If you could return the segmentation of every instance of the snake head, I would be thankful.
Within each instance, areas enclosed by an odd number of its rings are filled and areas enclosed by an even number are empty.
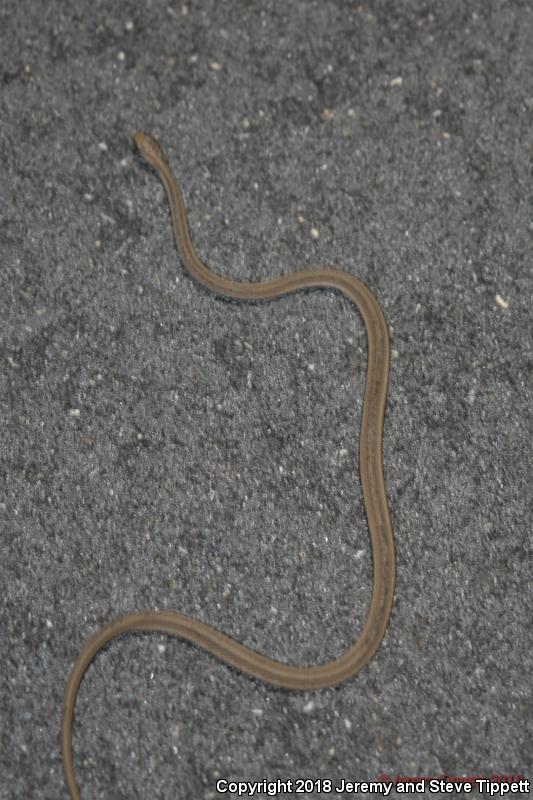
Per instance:
[[[166,163],[165,157],[161,148],[157,141],[151,136],[142,132],[138,131],[133,134],[133,142],[146,162],[151,166],[155,168],[162,163]]]

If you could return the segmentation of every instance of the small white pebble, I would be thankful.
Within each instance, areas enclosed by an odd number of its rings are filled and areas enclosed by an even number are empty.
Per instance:
[[[399,350],[393,349],[391,353],[392,359],[396,359],[399,357],[399,353],[398,351]]]
[[[102,244],[101,240],[96,240],[95,243],[95,247],[97,248],[101,248]]]
[[[129,32],[133,31],[134,27],[134,24],[132,20],[130,19],[131,20],[127,20],[125,24],[125,30]]]
[[[360,560],[365,554],[365,550],[361,549],[355,553],[354,559],[356,560]]]
[[[85,193],[83,196],[84,198],[87,202],[91,202],[93,199],[93,195],[89,193]]]
[[[449,140],[450,138],[450,134],[447,132],[443,132],[442,134],[442,138],[446,140]]]
[[[259,708],[253,708],[252,710],[252,714],[256,716],[262,716],[263,714],[263,709]]]
[[[305,219],[302,215],[298,215],[297,218],[298,223],[301,224],[305,223]]]
[[[251,124],[249,119],[246,117],[244,117],[242,121],[242,124],[245,129],[249,129]]]
[[[302,709],[304,713],[310,713],[314,708],[314,702],[315,701],[311,700],[304,705]]]
[[[314,372],[316,369],[316,365],[313,363],[309,363],[307,367],[309,371]]]
[[[119,61],[125,61],[126,57],[125,53],[122,51],[120,51],[117,56]]]
[[[342,458],[346,458],[348,454],[348,449],[344,448],[341,448],[339,452],[339,456]]]
[[[69,411],[69,415],[73,417],[79,417],[80,415],[80,409],[76,408],[71,408]]]
[[[46,626],[48,629],[52,629],[53,628],[53,624],[51,620],[47,619],[46,620]]]
[[[189,10],[188,6],[184,4],[181,8],[181,12],[182,16],[187,16],[189,12]]]
[[[401,76],[398,76],[390,81],[389,86],[391,87],[402,86],[403,80]]]
[[[352,721],[347,718],[345,718],[344,721],[345,728],[349,731],[352,729]]]
[[[222,69],[222,65],[218,62],[211,62],[210,64],[210,68],[215,71],[219,71]]]
[[[166,649],[166,646],[167,645],[159,643],[161,644],[158,644],[158,650],[161,654],[165,653]]]
[[[284,469],[282,465],[279,465],[278,469],[279,469],[280,474],[284,474]]]
[[[509,305],[509,302],[502,297],[501,295],[497,294],[495,297],[495,301],[499,307],[500,306],[503,309],[508,309]]]
[[[104,142],[99,142],[98,146],[99,148],[102,152],[106,152],[108,151],[108,147],[106,143]]]
[[[315,240],[319,238],[319,231],[317,228],[313,227],[312,227],[310,231],[311,238]]]

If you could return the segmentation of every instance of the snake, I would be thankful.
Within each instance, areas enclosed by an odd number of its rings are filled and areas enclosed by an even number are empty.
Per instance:
[[[248,301],[270,300],[307,289],[332,289],[339,292],[355,305],[363,319],[367,335],[367,366],[361,418],[359,449],[359,474],[371,543],[373,572],[372,594],[364,625],[357,639],[341,656],[323,664],[307,666],[294,665],[270,658],[203,622],[172,610],[154,610],[126,614],[106,624],[87,640],[73,666],[65,686],[61,726],[61,745],[64,773],[72,800],[80,800],[81,794],[75,776],[72,745],[75,702],[84,674],[96,655],[114,638],[130,632],[157,632],[176,636],[195,645],[251,677],[273,686],[291,690],[314,690],[335,686],[355,676],[370,662],[383,640],[393,607],[396,571],[394,537],[385,486],[382,454],[384,421],[389,380],[390,352],[389,332],[381,306],[365,283],[350,273],[336,268],[305,268],[262,282],[240,282],[213,272],[201,259],[192,244],[186,207],[179,185],[157,140],[148,134],[138,131],[133,136],[133,144],[147,165],[155,170],[163,184],[169,203],[174,236],[180,260],[193,278],[216,295],[235,300]]]

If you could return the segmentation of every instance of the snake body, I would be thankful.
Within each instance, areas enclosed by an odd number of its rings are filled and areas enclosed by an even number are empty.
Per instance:
[[[269,684],[287,689],[310,690],[336,685],[356,675],[372,658],[384,637],[393,604],[395,581],[395,558],[393,534],[383,475],[382,452],[383,425],[388,385],[390,349],[388,331],[382,310],[375,297],[362,281],[350,274],[334,268],[306,269],[267,281],[246,283],[225,278],[211,271],[196,253],[190,237],[186,209],[180,189],[160,146],[151,136],[137,131],[132,139],[146,162],[157,171],[167,193],[176,243],[182,262],[193,277],[213,292],[224,297],[242,300],[269,300],[301,290],[318,287],[338,290],[357,306],[367,329],[368,357],[360,436],[360,477],[371,541],[373,561],[373,587],[370,606],[364,627],[358,639],[340,657],[325,664],[314,666],[290,665],[267,657],[200,621],[173,611],[149,611],[125,615],[100,628],[86,643],[76,661],[66,684],[62,717],[61,740],[65,777],[73,800],[82,798],[75,776],[72,749],[72,734],[75,702],[84,673],[98,652],[115,637],[130,631],[155,631],[178,636],[196,645],[243,672]]]

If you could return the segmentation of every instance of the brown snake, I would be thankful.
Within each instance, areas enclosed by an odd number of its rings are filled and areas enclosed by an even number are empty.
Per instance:
[[[342,293],[358,307],[367,329],[368,351],[367,372],[360,433],[360,476],[373,554],[373,587],[370,607],[364,627],[358,639],[339,658],[318,666],[296,666],[273,660],[200,621],[173,611],[150,611],[125,615],[100,628],[86,643],[72,669],[65,688],[61,734],[64,771],[72,800],[80,800],[81,795],[75,777],[72,749],[72,733],[75,701],[84,674],[97,653],[113,638],[130,631],[156,631],[178,636],[195,644],[245,673],[269,684],[290,689],[309,690],[336,685],[354,676],[372,659],[384,636],[392,608],[395,583],[395,557],[393,533],[384,482],[382,458],[382,437],[388,382],[390,348],[388,330],[380,305],[365,284],[351,274],[332,268],[306,269],[263,282],[243,283],[217,275],[204,264],[195,251],[190,236],[185,205],[177,182],[158,143],[150,136],[137,131],[133,139],[144,160],[157,171],[164,185],[169,201],[176,244],[182,261],[192,276],[210,290],[225,297],[243,300],[268,300],[307,288],[333,288]]]

